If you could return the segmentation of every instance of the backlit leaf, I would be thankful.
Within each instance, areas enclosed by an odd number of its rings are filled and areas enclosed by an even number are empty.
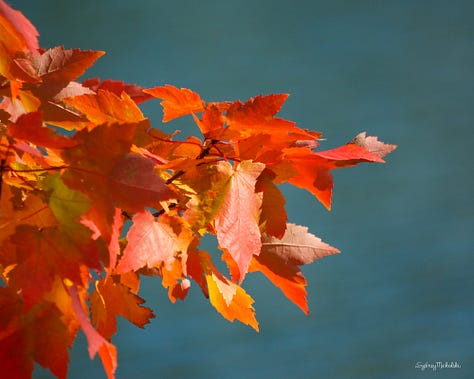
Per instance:
[[[229,186],[222,202],[221,208],[215,217],[215,225],[219,246],[226,249],[230,254],[237,264],[240,272],[239,281],[242,282],[244,278],[253,255],[259,255],[261,247],[261,237],[258,224],[262,200],[260,195],[255,192],[255,185],[258,177],[264,169],[264,164],[255,162],[243,161],[237,167],[233,168],[230,164],[222,162],[219,166],[219,170],[229,176]]]
[[[91,360],[98,352],[105,371],[107,375],[108,379],[114,379],[117,365],[117,354],[116,347],[108,341],[94,329],[82,306],[76,287],[74,286],[69,288],[69,292],[72,299],[72,306],[79,322],[82,330],[87,338],[89,355]]]
[[[122,122],[126,123],[139,122],[145,119],[142,113],[135,103],[125,91],[118,95],[100,88],[96,94],[86,94],[70,98],[62,99],[65,103],[73,107],[83,113],[94,125],[98,125],[106,123]]]
[[[142,298],[131,292],[129,288],[120,283],[116,283],[112,278],[106,278],[96,282],[95,289],[90,296],[92,315],[92,323],[97,326],[97,331],[104,337],[109,340],[116,331],[116,316],[122,316],[139,327],[143,328],[145,324],[149,323],[151,318],[154,318],[152,311],[148,308],[141,306],[144,302]]]
[[[41,77],[43,82],[63,82],[67,83],[76,79],[82,75],[98,58],[106,53],[99,51],[72,49],[65,49],[61,46],[47,50],[42,54],[34,58],[34,64],[37,71],[37,75]]]
[[[260,271],[292,301],[302,309],[304,313],[309,313],[306,296],[306,280],[298,266],[308,264],[325,256],[332,255],[340,251],[323,242],[319,238],[308,232],[308,228],[288,223],[284,236],[280,239],[272,236],[264,235],[262,239],[262,251],[260,255],[254,256],[251,264],[250,271]]]
[[[209,255],[201,251],[200,256],[201,264],[205,273],[209,294],[210,302],[222,316],[232,322],[236,319],[245,324],[249,325],[258,332],[258,325],[252,305],[254,301],[240,286],[230,281],[217,271],[212,263]]]
[[[204,108],[204,103],[198,94],[186,88],[178,88],[167,84],[161,87],[156,87],[149,89],[145,89],[144,92],[153,96],[154,97],[164,100],[160,103],[163,107],[164,113],[163,118],[163,122],[167,122],[179,117],[193,113],[203,112]]]
[[[178,237],[168,223],[162,221],[162,217],[156,221],[149,211],[145,211],[135,215],[132,220],[133,224],[127,235],[128,243],[124,251],[124,254],[116,269],[116,273],[123,273],[128,271],[137,270],[143,267],[153,268],[162,264],[166,267],[170,267],[174,260],[175,253],[178,252],[180,247]]]

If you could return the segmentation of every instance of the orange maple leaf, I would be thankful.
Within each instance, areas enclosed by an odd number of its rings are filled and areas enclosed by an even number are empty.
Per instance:
[[[161,104],[164,111],[163,122],[167,122],[179,117],[190,114],[202,112],[204,109],[204,102],[198,94],[186,88],[179,88],[167,84],[164,86],[151,88],[149,89],[145,89],[144,92],[162,100]]]

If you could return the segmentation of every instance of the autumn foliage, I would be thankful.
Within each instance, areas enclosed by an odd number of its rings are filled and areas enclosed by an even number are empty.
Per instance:
[[[77,81],[104,52],[57,47],[46,50],[39,48],[36,29],[23,15],[0,0],[0,154],[1,194],[0,229],[0,365],[2,378],[30,378],[36,362],[60,378],[66,378],[71,347],[79,330],[86,334],[91,358],[98,353],[109,378],[113,378],[117,363],[117,352],[110,340],[116,331],[116,316],[122,316],[141,328],[155,316],[138,295],[141,275],[159,277],[172,302],[185,298],[193,282],[222,316],[231,321],[236,319],[258,330],[252,299],[242,286],[247,273],[261,272],[304,312],[308,313],[304,277],[299,267],[339,251],[309,232],[307,228],[288,222],[285,210],[285,200],[277,185],[285,182],[309,191],[329,210],[333,185],[331,170],[353,166],[361,162],[383,162],[383,157],[395,148],[362,133],[345,145],[331,150],[318,150],[321,133],[304,129],[277,116],[288,94],[261,95],[245,101],[207,102],[190,89],[164,85],[145,89],[118,81],[93,79]],[[180,138],[176,133],[168,134],[160,125],[153,127],[136,104],[158,98],[163,109],[163,123],[185,115],[194,120],[201,133],[198,137]],[[200,238],[206,234],[215,236],[220,254],[200,249]],[[214,262],[220,258],[226,263],[229,272],[219,272]]]

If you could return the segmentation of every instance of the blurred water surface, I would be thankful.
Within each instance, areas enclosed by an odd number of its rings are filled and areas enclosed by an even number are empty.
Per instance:
[[[122,321],[115,342],[119,351],[117,378],[407,378],[424,377],[431,374],[415,367],[417,363],[458,362],[462,368],[437,371],[444,378],[474,378],[473,213],[473,166],[474,10],[473,1],[339,1],[236,0],[232,1],[111,1],[17,1],[9,2],[28,16],[41,32],[40,42],[45,48],[59,45],[107,51],[86,77],[115,78],[149,87],[166,83],[193,89],[207,100],[244,99],[262,93],[291,93],[280,115],[298,122],[299,126],[323,131],[327,140],[322,147],[336,147],[364,130],[400,147],[388,159],[387,165],[367,165],[335,173],[334,209],[328,213],[310,194],[284,186],[290,221],[309,226],[312,232],[341,249],[342,254],[321,260],[303,270],[309,281],[309,303],[312,314],[307,318],[277,290],[260,277],[249,276],[245,288],[255,299],[261,333],[221,319],[195,287],[187,301],[171,305],[158,281],[144,281],[141,293],[158,317],[142,331]],[[99,360],[89,361],[83,335],[73,349],[69,378],[105,378]],[[142,107],[158,126],[161,115],[157,101]],[[195,133],[191,118],[162,126]],[[35,379],[51,378],[48,372],[37,368]]]

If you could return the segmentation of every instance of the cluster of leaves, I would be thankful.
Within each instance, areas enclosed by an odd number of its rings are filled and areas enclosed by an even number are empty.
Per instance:
[[[167,85],[146,89],[116,81],[92,79],[81,82],[76,81],[104,52],[58,47],[43,51],[38,45],[36,28],[22,15],[0,0],[0,159],[1,191],[0,236],[0,364],[3,378],[26,378],[31,377],[35,361],[59,378],[67,377],[69,350],[80,328],[86,334],[91,358],[98,353],[109,378],[113,378],[118,356],[110,338],[116,331],[116,316],[122,316],[141,328],[155,316],[137,294],[141,275],[159,276],[172,302],[185,298],[193,280],[221,315],[231,321],[236,319],[258,330],[251,298],[241,285],[248,272],[261,272],[304,312],[308,313],[304,278],[299,266],[339,251],[308,232],[307,228],[287,222],[284,198],[277,185],[286,182],[308,190],[329,210],[333,185],[331,170],[355,165],[360,162],[383,162],[382,157],[396,148],[362,134],[340,148],[315,152],[321,133],[298,128],[295,123],[276,117],[288,94],[256,96],[244,102],[206,102],[194,91]],[[163,123],[185,115],[191,115],[203,135],[180,140],[151,125],[136,104],[154,98],[160,99],[164,112]],[[200,249],[200,239],[205,233],[216,236],[220,253],[218,258]],[[212,261],[221,257],[228,268],[228,274],[219,272]]]

